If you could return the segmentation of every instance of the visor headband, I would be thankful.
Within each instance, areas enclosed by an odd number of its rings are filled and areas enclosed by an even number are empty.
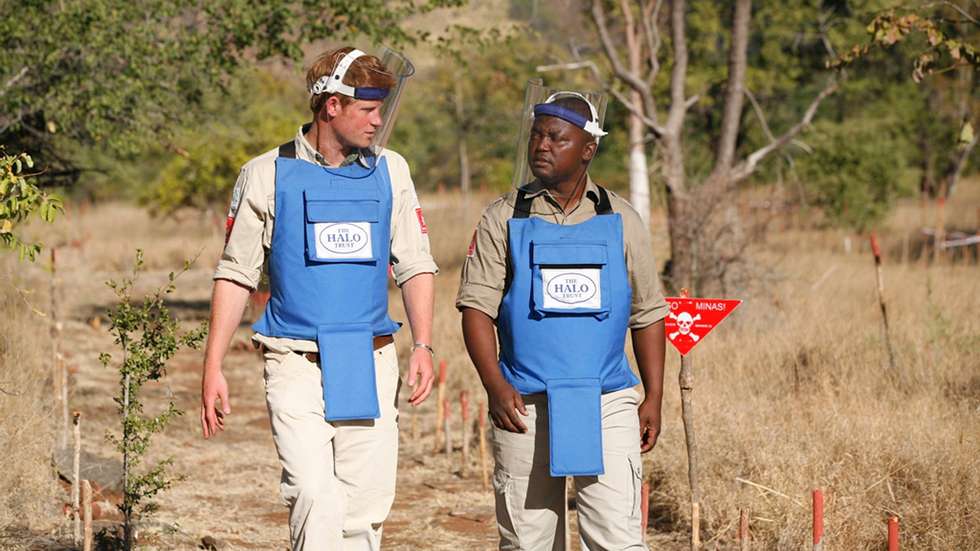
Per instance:
[[[564,92],[557,92],[548,97],[545,102],[534,106],[533,111],[533,116],[554,116],[581,128],[597,139],[608,134],[599,125],[597,112],[593,104],[581,93],[566,91]],[[570,109],[554,104],[555,100],[563,97],[574,97],[585,102],[589,109],[592,116],[591,120]]]
[[[362,50],[354,49],[341,59],[331,74],[320,77],[310,89],[311,96],[327,93],[327,94],[338,93],[357,99],[366,100],[381,100],[388,96],[389,91],[387,88],[369,87],[353,87],[343,83],[344,76],[355,60],[366,54]]]

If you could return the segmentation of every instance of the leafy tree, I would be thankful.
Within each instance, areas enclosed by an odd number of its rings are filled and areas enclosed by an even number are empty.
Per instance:
[[[29,181],[36,174],[25,174],[24,170],[34,167],[33,159],[25,153],[10,156],[0,145],[0,244],[3,248],[17,250],[21,260],[27,258],[33,261],[41,248],[41,244],[25,242],[15,231],[17,226],[35,214],[47,222],[52,222],[56,214],[62,210],[60,197],[45,192]]]
[[[231,86],[228,94],[211,94],[204,107],[211,119],[206,124],[180,130],[174,140],[183,147],[179,154],[172,153],[139,198],[155,212],[168,213],[180,207],[209,208],[226,205],[237,174],[241,166],[251,158],[291,138],[301,124],[310,117],[299,79],[293,82],[269,71],[251,70]]]
[[[462,0],[401,0],[261,2],[218,0],[201,3],[187,0],[150,0],[139,2],[100,0],[15,2],[0,0],[0,111],[0,143],[48,159],[52,168],[44,178],[64,183],[76,180],[81,170],[64,150],[66,143],[96,144],[117,153],[134,153],[151,144],[171,144],[174,129],[191,121],[210,90],[225,88],[241,67],[272,56],[301,59],[301,45],[320,39],[343,40],[360,35],[374,42],[407,43],[427,37],[425,32],[408,30],[402,25],[406,17],[442,6],[458,6]]]
[[[827,218],[835,224],[863,232],[881,220],[890,210],[896,199],[913,191],[917,174],[894,160],[909,157],[912,146],[900,133],[900,127],[889,122],[862,117],[842,123],[821,120],[805,137],[813,152],[798,159],[798,171],[812,204],[822,210]]]
[[[871,14],[862,41],[829,62],[829,66],[848,67],[867,60],[878,61],[883,56],[906,72],[911,61],[911,79],[921,86],[910,93],[920,98],[918,107],[905,111],[917,121],[918,146],[917,165],[921,172],[920,191],[931,196],[950,196],[967,166],[978,140],[976,112],[980,104],[976,91],[976,72],[980,64],[980,22],[977,18],[975,2],[962,6],[957,2],[945,0],[938,2],[928,2],[913,6],[894,6]]]
[[[541,30],[522,28],[520,32],[499,34],[466,43],[470,45],[461,55],[447,55],[442,51],[433,67],[422,71],[409,83],[404,104],[411,107],[402,110],[390,146],[405,155],[412,167],[417,186],[424,189],[440,186],[454,187],[462,180],[459,142],[465,141],[472,181],[477,185],[503,191],[511,184],[519,118],[527,81],[533,78],[542,78],[547,86],[598,89],[599,85],[585,71],[538,72],[536,68],[561,61],[564,55],[564,43],[552,40]],[[594,178],[610,188],[620,190],[626,186],[626,175],[622,169],[625,154],[625,136],[619,131],[603,139],[591,172]],[[625,109],[610,104],[606,114],[606,128],[613,129],[621,127],[625,118]]]

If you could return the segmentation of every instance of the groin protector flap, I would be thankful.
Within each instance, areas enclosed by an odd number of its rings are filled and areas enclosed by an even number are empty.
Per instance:
[[[585,476],[604,474],[601,417],[601,386],[599,378],[569,378],[567,379],[552,379],[546,382],[548,400],[550,459],[550,476]]]
[[[373,351],[373,334],[369,323],[345,323],[319,326],[317,336],[326,420],[331,421],[375,419],[380,418]]]

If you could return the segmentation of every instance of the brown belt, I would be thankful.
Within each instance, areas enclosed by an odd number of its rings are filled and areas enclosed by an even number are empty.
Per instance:
[[[393,336],[389,334],[390,335],[382,335],[373,337],[373,349],[377,350],[394,342]],[[319,363],[319,353],[313,352],[308,352],[304,353],[300,352],[294,352],[305,357],[309,361],[313,363]]]

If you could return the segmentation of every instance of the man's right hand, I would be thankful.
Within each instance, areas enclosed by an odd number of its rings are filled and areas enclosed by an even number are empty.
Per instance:
[[[527,429],[517,412],[526,417],[528,415],[521,395],[505,380],[501,380],[486,388],[488,396],[489,412],[492,420],[498,428],[516,433],[527,433]]]
[[[216,279],[213,289],[209,330],[203,365],[201,404],[201,424],[204,437],[209,438],[224,429],[224,417],[231,412],[226,379],[221,370],[221,364],[230,344],[233,335],[241,320],[250,292],[249,288],[239,283],[223,279]],[[221,409],[217,409],[217,403],[220,399]]]
[[[231,413],[230,402],[228,396],[228,387],[225,377],[220,369],[210,369],[205,367],[202,382],[202,393],[201,422],[204,437],[208,439],[224,429],[224,417]],[[221,409],[219,409],[217,404],[220,399]]]

